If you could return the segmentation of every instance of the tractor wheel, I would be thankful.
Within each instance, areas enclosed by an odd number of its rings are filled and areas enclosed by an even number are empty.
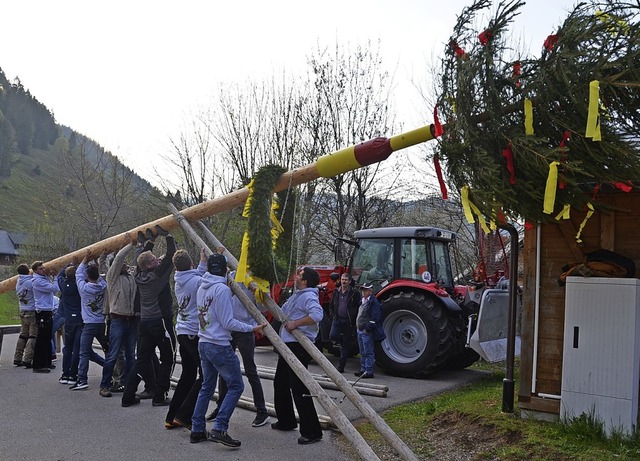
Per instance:
[[[409,291],[396,293],[382,301],[383,317],[382,323],[386,336],[385,340],[376,344],[376,359],[379,366],[392,375],[407,377],[422,378],[436,371],[449,355],[455,341],[454,331],[444,307],[440,301],[434,296],[426,293]]]
[[[451,355],[447,359],[442,366],[443,369],[457,370],[466,368],[476,362],[480,357],[478,353],[472,349],[466,346],[467,334],[466,324],[462,322],[457,322],[456,333],[457,338],[456,343],[451,350]]]

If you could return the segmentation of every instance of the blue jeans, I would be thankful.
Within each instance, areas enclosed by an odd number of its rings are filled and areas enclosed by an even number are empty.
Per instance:
[[[124,344],[125,368],[121,381],[125,382],[135,362],[135,353],[137,337],[138,321],[139,317],[130,317],[120,318],[110,318],[109,331],[109,348],[104,360],[102,376],[100,387],[105,388],[110,387],[114,368],[121,348]]]
[[[360,370],[373,375],[374,363],[374,342],[372,333],[365,330],[358,331],[358,341],[360,352],[361,360],[360,366]]]
[[[56,333],[65,323],[65,319],[59,310],[53,315],[52,322],[52,336],[51,340],[52,344],[52,358],[56,353],[56,344],[55,337]]]
[[[227,394],[214,422],[213,429],[227,432],[230,418],[244,390],[244,384],[238,358],[230,344],[223,346],[200,341],[198,345],[203,374],[203,381],[194,410],[192,421],[192,432],[204,432],[206,428],[205,423],[205,416],[209,403],[214,392],[218,376],[219,375],[224,379],[228,387]]]
[[[79,351],[80,339],[83,325],[81,321],[69,321],[65,323],[64,330],[65,334],[63,352],[63,358],[62,375],[69,377],[76,377],[77,373],[79,358]]]
[[[93,351],[92,344],[95,337],[101,344],[105,343],[104,333],[105,325],[104,323],[88,323],[83,325],[80,341],[80,356],[78,368],[78,383],[88,383],[88,375],[89,361]],[[97,356],[97,360],[93,360],[101,366],[104,364],[104,358],[94,353],[92,359]]]

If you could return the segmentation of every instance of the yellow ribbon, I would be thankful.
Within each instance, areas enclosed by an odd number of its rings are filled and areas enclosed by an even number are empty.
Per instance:
[[[544,197],[543,208],[543,212],[546,214],[550,214],[554,211],[557,184],[558,172],[558,166],[561,162],[555,161],[550,164],[549,168],[549,172],[546,184]]]
[[[474,213],[478,216],[479,223],[485,234],[489,234],[490,230],[488,226],[484,217],[478,208],[473,202],[469,202],[469,204]]]
[[[463,208],[464,214],[468,222],[472,224],[476,222],[471,211],[469,199],[468,197],[469,193],[469,187],[464,185],[461,191],[461,203]]]
[[[577,233],[575,238],[577,243],[582,243],[582,241],[580,237],[584,227],[585,227],[586,223],[593,214],[594,213],[594,209],[591,203],[587,203],[587,206],[589,210],[586,215],[586,216],[580,225]]]
[[[533,120],[533,116],[532,103],[529,98],[524,98],[524,113],[525,117],[524,122],[526,135],[534,135]]]
[[[599,10],[596,10],[595,15],[598,19],[602,21],[608,25],[607,29],[610,33],[614,35],[618,32],[619,27],[624,35],[629,35],[630,27],[627,21],[622,19],[613,19],[610,15]]]
[[[588,116],[585,134],[585,137],[590,138],[594,141],[601,141],[601,135],[599,111],[599,80],[594,80],[590,82],[589,102],[588,109]]]
[[[562,211],[557,215],[555,219],[557,220],[564,219],[562,220],[570,219],[570,205],[566,204],[565,204]]]

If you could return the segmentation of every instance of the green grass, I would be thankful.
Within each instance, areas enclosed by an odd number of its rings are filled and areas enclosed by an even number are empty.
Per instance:
[[[15,291],[11,291],[6,293],[0,294],[0,325],[15,325],[20,324],[18,302]]]
[[[513,414],[501,413],[503,368],[485,365],[491,372],[485,379],[456,390],[425,401],[398,406],[383,415],[386,422],[409,446],[420,459],[463,459],[513,461],[517,460],[540,461],[574,460],[587,461],[634,461],[640,459],[640,433],[627,437],[615,432],[610,438],[605,436],[602,424],[585,414],[569,423],[551,422],[521,418],[517,406]],[[388,446],[370,423],[360,425],[358,429],[382,459],[395,459],[395,454],[387,456],[383,447]],[[446,450],[456,450],[460,451],[452,455]],[[469,451],[473,451],[473,457],[466,457]]]

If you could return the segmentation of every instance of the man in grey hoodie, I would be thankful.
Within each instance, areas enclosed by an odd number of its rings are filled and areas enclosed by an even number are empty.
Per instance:
[[[76,270],[76,282],[82,303],[81,308],[82,319],[84,324],[80,339],[80,355],[78,369],[78,378],[76,383],[69,388],[73,390],[82,390],[88,388],[88,376],[89,361],[92,350],[92,344],[95,337],[105,349],[107,345],[105,333],[106,325],[103,310],[105,292],[107,285],[105,280],[99,275],[99,271],[96,265],[87,266],[91,256],[91,250],[87,250],[83,260]],[[97,363],[102,367],[105,359],[101,356],[97,356]]]

